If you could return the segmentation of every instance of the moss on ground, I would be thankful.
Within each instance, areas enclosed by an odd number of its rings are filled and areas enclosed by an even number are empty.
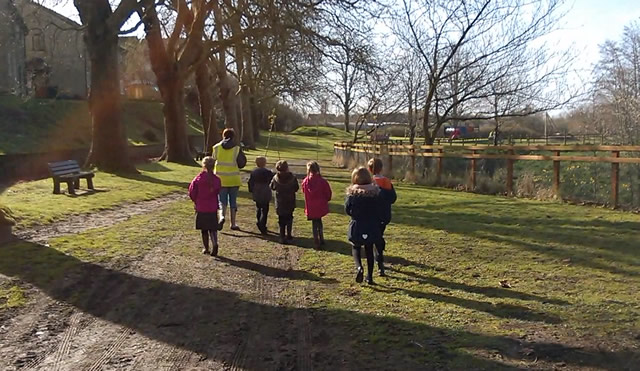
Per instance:
[[[4,287],[0,285],[0,311],[2,310],[20,307],[26,304],[26,296],[22,288],[18,286],[14,285]]]

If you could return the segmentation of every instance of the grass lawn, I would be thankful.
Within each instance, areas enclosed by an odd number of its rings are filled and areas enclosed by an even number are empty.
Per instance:
[[[5,205],[13,212],[19,228],[48,223],[55,221],[71,214],[90,212],[113,207],[121,204],[151,199],[176,191],[186,192],[189,183],[200,170],[196,163],[192,166],[181,165],[163,162],[142,164],[138,166],[140,174],[124,177],[113,174],[98,172],[93,180],[97,192],[79,193],[76,197],[66,194],[52,195],[52,180],[48,179],[19,183],[4,190],[0,195],[0,205]],[[83,179],[81,189],[86,186]]]
[[[311,224],[305,219],[300,195],[294,225],[296,244],[303,253],[297,269],[322,278],[323,282],[295,280],[289,289],[305,288],[318,337],[326,337],[335,354],[383,369],[395,368],[398,359],[417,368],[438,369],[552,368],[556,367],[618,369],[633,369],[640,360],[640,255],[638,250],[640,215],[599,208],[481,195],[396,183],[398,194],[392,223],[387,230],[388,278],[375,277],[376,286],[355,284],[350,245],[346,242],[346,227],[349,220],[342,210],[343,196],[349,177],[348,171],[330,167],[332,137],[320,136],[317,147],[315,135],[278,135],[280,158],[304,160],[319,158],[334,192],[330,215],[325,218],[325,236],[328,242],[325,250],[312,250]],[[12,209],[22,227],[58,219],[69,213],[105,208],[118,204],[155,197],[173,191],[182,191],[198,168],[163,163],[142,165],[140,177],[122,178],[108,174],[97,174],[96,187],[106,190],[86,197],[50,196],[51,180],[45,180],[14,185],[2,194],[0,201]],[[50,240],[51,248],[84,261],[107,261],[141,254],[161,242],[170,248],[186,249],[198,241],[192,229],[192,206],[187,202],[179,202],[112,226]],[[48,257],[32,253],[33,245],[24,242],[24,250],[0,249],[0,266],[4,273],[22,269],[14,264],[49,266],[49,275],[34,281],[53,279],[73,267],[52,263]],[[252,203],[244,187],[240,199],[241,226],[253,227]],[[265,153],[265,135],[258,150],[249,152],[250,160]],[[9,302],[10,288],[1,288],[0,303]],[[270,164],[278,159],[276,147],[269,148]],[[500,280],[507,280],[512,288],[501,288]],[[275,215],[271,214],[270,229],[275,230]]]

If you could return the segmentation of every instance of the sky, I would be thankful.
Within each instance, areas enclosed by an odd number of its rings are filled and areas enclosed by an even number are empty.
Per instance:
[[[636,0],[568,0],[563,9],[567,13],[560,23],[560,29],[554,33],[555,47],[562,49],[573,47],[577,53],[576,68],[584,79],[588,81],[593,65],[598,61],[599,51],[599,45],[608,40],[618,40],[622,34],[624,27],[634,20],[640,22],[640,2]],[[58,0],[58,4],[53,8],[58,12],[78,21],[78,14],[71,0]]]

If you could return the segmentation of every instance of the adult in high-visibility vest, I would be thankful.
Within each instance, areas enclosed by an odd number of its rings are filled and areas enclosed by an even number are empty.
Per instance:
[[[236,145],[234,141],[235,133],[233,129],[228,128],[223,131],[223,140],[212,147],[212,156],[216,160],[214,172],[220,179],[222,187],[219,194],[221,214],[220,218],[219,229],[222,229],[226,218],[226,211],[228,206],[230,207],[231,227],[232,230],[240,230],[236,223],[237,207],[237,195],[242,182],[240,175],[240,170],[246,166],[247,159],[240,146]]]

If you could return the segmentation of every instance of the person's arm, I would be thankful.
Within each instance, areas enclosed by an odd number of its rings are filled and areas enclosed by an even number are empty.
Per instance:
[[[352,216],[352,212],[351,197],[347,196],[345,200],[344,209],[345,207],[345,212],[348,216]]]
[[[248,181],[248,191],[251,192],[253,191],[254,179],[254,172],[252,172]]]
[[[195,202],[197,198],[197,194],[198,192],[196,180],[195,178],[190,184],[189,189],[189,196],[192,201]]]
[[[272,179],[270,184],[270,188],[275,191],[277,188],[277,182],[273,179]]]
[[[397,198],[397,194],[395,189],[392,184],[391,186],[390,195],[390,203],[393,204],[396,202]]]
[[[331,201],[332,197],[332,190],[330,185],[328,181],[325,180],[326,184],[327,200],[327,201]]]
[[[296,179],[294,175],[295,187],[295,192],[297,192],[300,188],[299,183],[297,179],[297,177]]]

